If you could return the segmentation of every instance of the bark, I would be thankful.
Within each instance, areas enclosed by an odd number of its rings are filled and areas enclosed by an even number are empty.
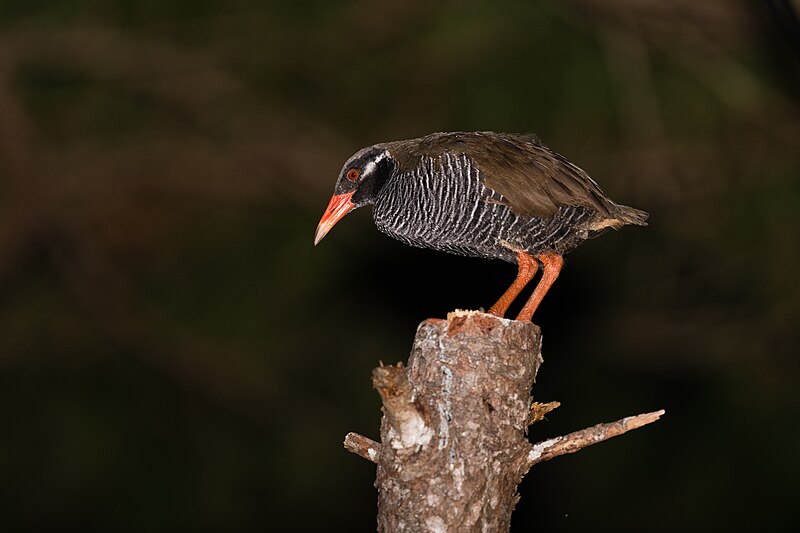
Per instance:
[[[407,369],[402,364],[375,368],[372,381],[383,401],[381,444],[354,433],[347,434],[345,448],[377,464],[378,512],[378,530],[384,532],[504,532],[509,530],[512,512],[518,500],[517,486],[532,465],[568,453],[656,420],[664,412],[652,413],[590,428],[532,445],[526,437],[528,426],[558,406],[557,402],[543,404],[531,402],[531,391],[541,361],[541,335],[538,327],[528,321],[514,321],[476,312],[454,312],[445,319],[429,319],[419,326]]]

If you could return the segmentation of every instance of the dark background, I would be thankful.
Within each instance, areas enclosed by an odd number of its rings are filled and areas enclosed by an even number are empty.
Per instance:
[[[450,130],[532,131],[595,177],[612,199],[650,211],[651,226],[613,232],[576,250],[535,318],[544,332],[544,358],[535,399],[563,403],[530,437],[539,440],[626,415],[666,408],[662,422],[535,468],[521,484],[515,531],[619,530],[624,531],[791,531],[798,527],[800,326],[798,211],[800,207],[800,33],[791,1],[404,1],[290,2],[190,0],[10,0],[0,4],[0,520],[3,531],[370,531],[375,523],[374,466],[341,449],[348,430],[377,438],[380,405],[369,375],[376,363],[405,360],[418,322],[454,309],[489,307],[515,275],[513,266],[409,248],[376,232],[366,208],[345,218],[316,249],[312,237],[343,162],[362,145]]]

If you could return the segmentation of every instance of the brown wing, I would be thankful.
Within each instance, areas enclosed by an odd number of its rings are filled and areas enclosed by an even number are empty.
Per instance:
[[[615,218],[617,207],[585,172],[545,146],[538,138],[532,135],[519,135],[488,132],[462,133],[435,133],[419,140],[418,153],[434,157],[446,151],[465,154],[472,158],[479,169],[485,185],[502,195],[502,201],[518,214],[541,217],[552,216],[561,206],[580,205],[594,209],[600,217]]]

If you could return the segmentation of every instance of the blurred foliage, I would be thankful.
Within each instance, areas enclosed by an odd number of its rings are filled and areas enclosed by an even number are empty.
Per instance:
[[[563,403],[531,432],[536,440],[637,412],[666,408],[667,416],[654,427],[536,468],[523,483],[514,528],[569,532],[594,527],[645,531],[746,530],[794,531],[800,523],[794,495],[800,472],[798,321],[800,314],[798,211],[800,207],[800,50],[795,2],[734,0],[430,2],[381,0],[336,2],[13,0],[0,3],[0,457],[2,517],[7,531],[374,530],[374,466],[341,450],[342,437],[350,429],[377,437],[380,405],[368,378],[377,361],[405,360],[417,322],[453,309],[488,307],[515,275],[512,266],[407,248],[376,233],[366,210],[351,215],[315,250],[311,237],[341,164],[361,145],[448,130],[532,131],[591,173],[615,200],[651,211],[651,225],[608,235],[577,250],[537,316],[546,340],[536,399]]]

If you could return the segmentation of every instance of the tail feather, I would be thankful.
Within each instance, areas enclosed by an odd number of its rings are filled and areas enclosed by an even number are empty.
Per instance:
[[[614,204],[611,210],[610,216],[596,219],[588,225],[587,229],[590,231],[590,237],[595,237],[601,234],[610,228],[617,230],[625,225],[630,224],[642,226],[647,226],[648,213],[644,211],[623,205]]]
[[[647,221],[649,217],[649,213],[632,207],[622,205],[618,205],[619,211],[617,217],[622,223],[643,226],[648,226]]]

